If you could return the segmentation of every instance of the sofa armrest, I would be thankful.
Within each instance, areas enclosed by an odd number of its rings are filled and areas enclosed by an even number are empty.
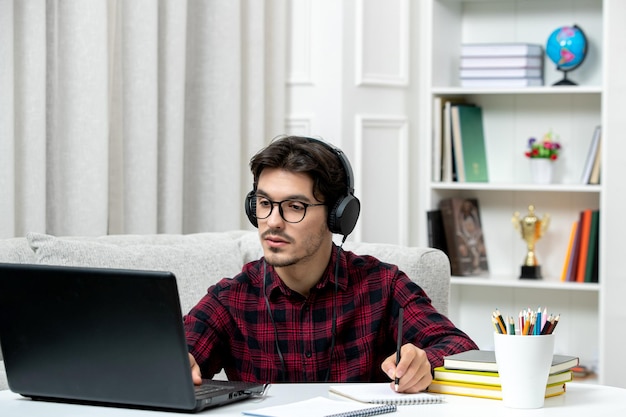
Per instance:
[[[424,290],[431,300],[433,305],[440,313],[447,315],[448,311],[450,284],[450,264],[447,256],[441,250],[425,247],[409,247],[391,244],[363,243],[346,242],[344,248],[357,254],[374,256],[384,262],[396,265]]]

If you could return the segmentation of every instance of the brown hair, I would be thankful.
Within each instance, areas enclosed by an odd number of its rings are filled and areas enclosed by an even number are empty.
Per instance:
[[[266,168],[279,168],[291,172],[308,174],[313,181],[313,194],[316,199],[325,203],[331,211],[338,200],[346,194],[347,182],[346,174],[343,167],[336,154],[326,145],[310,138],[297,136],[282,136],[274,140],[265,148],[252,157],[250,161],[250,167],[254,180],[253,186],[256,191],[261,172]]]

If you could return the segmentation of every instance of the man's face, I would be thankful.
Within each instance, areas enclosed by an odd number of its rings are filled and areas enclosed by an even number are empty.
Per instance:
[[[306,209],[306,214],[302,221],[297,223],[288,223],[281,217],[278,205],[274,205],[272,212],[268,218],[258,220],[258,229],[266,260],[271,265],[275,267],[285,267],[304,262],[313,261],[324,253],[319,249],[333,238],[327,226],[327,211],[326,206],[311,206]],[[260,175],[257,186],[257,195],[262,196],[274,202],[279,202],[285,200],[293,200],[308,204],[316,204],[323,203],[313,197],[313,181],[307,174],[290,172],[277,168],[265,168]]]

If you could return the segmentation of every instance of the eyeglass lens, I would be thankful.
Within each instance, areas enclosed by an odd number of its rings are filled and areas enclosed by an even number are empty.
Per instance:
[[[274,202],[264,197],[256,196],[256,219],[264,219],[269,217],[273,211],[274,205],[278,205],[281,217],[286,221],[292,223],[296,223],[302,221],[306,213],[307,204],[293,200],[286,200],[279,202]]]

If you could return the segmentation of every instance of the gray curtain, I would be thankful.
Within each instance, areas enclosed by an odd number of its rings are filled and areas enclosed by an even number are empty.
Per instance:
[[[31,230],[59,235],[95,235],[125,233],[187,233],[247,228],[241,205],[251,182],[247,162],[253,153],[284,129],[286,1],[213,0],[0,0],[0,192],[0,238],[23,235]]]

